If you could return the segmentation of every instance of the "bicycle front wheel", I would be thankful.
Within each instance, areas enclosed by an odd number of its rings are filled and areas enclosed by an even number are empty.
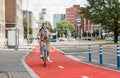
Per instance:
[[[44,57],[43,58],[44,62],[43,66],[45,67],[46,65],[47,55],[45,50],[44,53]]]

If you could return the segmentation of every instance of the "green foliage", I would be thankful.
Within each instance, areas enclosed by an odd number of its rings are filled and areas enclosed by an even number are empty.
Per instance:
[[[71,31],[71,32],[75,31],[75,27],[71,24],[70,23],[70,22],[66,20],[63,20],[59,22],[58,21],[57,26],[58,34],[63,34],[67,35],[67,30]]]
[[[117,43],[118,31],[119,29],[120,31],[120,26],[118,22],[120,19],[120,10],[119,12],[120,8],[120,4],[119,0],[86,0],[88,1],[88,5],[85,5],[87,6],[80,9],[84,15],[84,17],[85,17],[91,20],[92,23],[97,24],[101,24],[104,29],[110,31],[114,32],[115,38],[114,40],[116,40],[113,42]]]
[[[28,25],[26,21],[23,22],[24,30],[24,38],[27,38],[27,36],[28,32],[27,34],[28,28],[27,27]],[[29,34],[32,34],[32,29],[33,28],[29,27]]]

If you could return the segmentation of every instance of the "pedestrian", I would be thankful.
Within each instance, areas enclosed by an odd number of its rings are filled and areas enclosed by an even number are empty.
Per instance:
[[[43,54],[45,46],[46,46],[47,54],[47,59],[50,63],[51,62],[50,57],[50,42],[52,38],[51,32],[50,31],[46,24],[47,23],[42,23],[42,28],[39,30],[38,35],[38,39],[40,46],[40,58],[43,57]]]

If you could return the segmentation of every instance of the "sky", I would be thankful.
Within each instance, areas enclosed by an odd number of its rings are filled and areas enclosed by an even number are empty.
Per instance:
[[[39,13],[40,13],[42,8],[46,8],[47,9],[46,12],[47,13],[46,16],[46,20],[51,22],[52,24],[53,20],[53,14],[65,14],[65,9],[71,7],[75,4],[77,4],[81,6],[82,7],[86,5],[87,3],[87,1],[86,0],[23,0],[23,4],[22,2],[23,6],[24,11],[25,10],[29,10],[33,12],[33,14],[34,18],[38,20],[39,18]],[[26,2],[28,1],[28,3]]]

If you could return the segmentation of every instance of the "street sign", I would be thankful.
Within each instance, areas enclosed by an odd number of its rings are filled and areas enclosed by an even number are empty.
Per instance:
[[[81,18],[76,18],[76,22],[77,26],[81,26]]]

